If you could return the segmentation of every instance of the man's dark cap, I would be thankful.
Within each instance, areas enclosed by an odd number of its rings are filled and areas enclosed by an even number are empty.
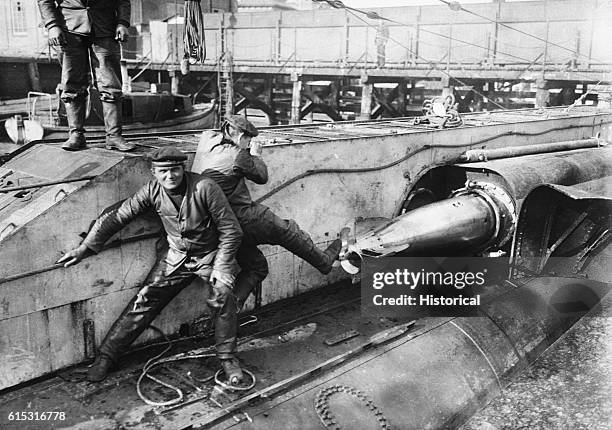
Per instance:
[[[185,154],[175,147],[170,146],[168,147],[163,147],[157,149],[151,153],[151,160],[153,165],[158,166],[167,166],[180,165],[184,163],[188,158]]]
[[[245,117],[238,115],[229,115],[226,119],[227,123],[238,129],[247,135],[252,137],[256,137],[259,133],[256,127],[249,121]]]

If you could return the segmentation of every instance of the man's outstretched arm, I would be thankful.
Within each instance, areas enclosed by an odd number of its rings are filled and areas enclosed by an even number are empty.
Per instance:
[[[82,243],[82,244],[68,252],[59,259],[56,263],[64,263],[64,267],[68,267],[77,263],[91,254],[99,252],[110,237],[120,230],[137,216],[145,212],[152,204],[150,193],[150,186],[148,184],[143,187],[132,197],[127,199],[118,207],[99,216],[95,223]]]

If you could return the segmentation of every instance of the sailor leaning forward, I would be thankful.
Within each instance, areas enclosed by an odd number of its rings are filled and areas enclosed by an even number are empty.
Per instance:
[[[81,245],[63,256],[59,261],[67,266],[77,263],[89,254],[100,251],[105,242],[133,219],[149,209],[154,209],[160,217],[167,236],[169,247],[167,253],[150,277],[151,282],[147,283],[130,302],[108,332],[99,349],[100,354],[88,372],[88,380],[101,381],[118,358],[145,329],[169,302],[198,276],[212,289],[207,303],[213,313],[216,351],[229,381],[236,383],[242,379],[242,373],[236,356],[236,343],[237,321],[235,297],[232,290],[239,269],[235,257],[241,242],[242,230],[222,190],[213,180],[185,171],[184,163],[188,157],[176,148],[166,147],[152,153],[152,173],[155,178],[114,209],[100,216]]]

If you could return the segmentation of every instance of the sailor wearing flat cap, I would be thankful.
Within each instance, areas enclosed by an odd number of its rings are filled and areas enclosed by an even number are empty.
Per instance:
[[[213,179],[220,185],[240,223],[244,234],[242,244],[237,255],[238,263],[242,269],[236,281],[234,292],[237,298],[239,310],[251,293],[257,289],[268,274],[268,267],[266,258],[256,246],[264,244],[279,245],[306,261],[324,274],[329,274],[341,248],[341,240],[335,240],[325,250],[317,247],[308,233],[301,229],[294,220],[280,218],[269,207],[253,201],[246,183],[247,179],[257,184],[265,184],[268,180],[268,169],[262,157],[262,148],[260,143],[251,139],[259,134],[257,130],[244,116],[232,115],[227,117],[221,129],[222,133],[207,131],[202,133],[191,170]]]
[[[116,365],[118,358],[170,301],[197,277],[202,278],[211,290],[207,303],[213,313],[217,356],[220,360],[229,383],[238,383],[242,378],[242,371],[236,357],[236,344],[237,322],[236,303],[232,288],[239,270],[235,257],[242,238],[242,230],[221,188],[213,180],[185,170],[186,155],[175,147],[163,147],[151,153],[151,171],[154,178],[116,208],[105,213],[100,216],[81,245],[63,256],[59,261],[68,266],[75,264],[92,252],[99,252],[107,240],[136,217],[151,209],[155,210],[160,217],[166,233],[169,247],[167,254],[160,262],[152,281],[144,286],[127,306],[113,325],[99,348],[99,355],[88,372],[87,379],[95,382],[103,380],[111,368]]]
[[[153,166],[170,165],[181,165],[185,163],[188,159],[187,155],[178,149],[174,147],[163,147],[154,151],[151,155],[151,159]]]

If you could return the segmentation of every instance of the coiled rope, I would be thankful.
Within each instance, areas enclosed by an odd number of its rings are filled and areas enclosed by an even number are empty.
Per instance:
[[[181,63],[181,72],[186,75],[189,71],[189,64],[202,63],[206,57],[205,39],[203,23],[203,17],[200,0],[185,0],[185,20],[183,36],[183,46],[184,50],[183,59]]]
[[[179,403],[183,400],[184,395],[182,390],[149,374],[152,369],[157,366],[166,363],[190,359],[197,359],[215,357],[215,352],[190,355],[164,359],[160,358],[169,351],[172,346],[169,339],[161,329],[151,325],[149,327],[162,335],[168,344],[162,352],[148,360],[144,366],[136,384],[136,389],[139,396],[146,404],[159,407],[170,406]],[[172,390],[177,393],[177,396],[167,401],[154,401],[144,395],[141,388],[142,381],[145,377],[163,386]],[[206,350],[208,351],[212,351],[212,347]]]
[[[172,343],[162,330],[150,324],[149,328],[161,334],[165,340],[166,348],[160,353],[148,360],[144,366],[136,384],[136,390],[139,397],[148,405],[159,407],[165,407],[174,405],[183,401],[184,397],[183,391],[179,388],[161,380],[149,374],[152,369],[158,365],[186,360],[217,357],[213,347],[205,348],[202,353],[192,354],[187,353],[182,355],[165,358],[161,358],[172,348]],[[176,396],[170,400],[164,401],[154,401],[143,394],[141,387],[142,382],[145,377],[175,392]],[[225,383],[220,377],[222,370],[217,371],[214,376],[202,379],[198,379],[189,373],[186,375],[196,382],[207,382],[213,380],[219,385],[228,390],[233,391],[247,391],[254,387],[257,381],[255,375],[251,372],[243,368],[242,371],[251,378],[251,382],[245,386],[237,386]],[[255,322],[251,319],[239,325],[242,326]]]

